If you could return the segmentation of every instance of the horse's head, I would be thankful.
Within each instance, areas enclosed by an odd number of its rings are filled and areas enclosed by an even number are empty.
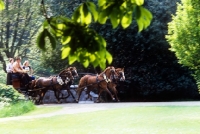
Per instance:
[[[117,68],[116,71],[118,75],[118,77],[120,80],[121,81],[125,81],[124,68]]]
[[[66,77],[70,79],[71,80],[75,79],[74,78],[70,70],[69,70],[65,72]]]
[[[64,82],[67,83],[70,81],[72,81],[74,78],[72,75],[71,71],[68,69],[64,69],[66,70],[61,71],[58,76],[61,77]]]
[[[117,79],[118,77],[118,75],[114,67],[112,66],[110,66],[106,68],[102,73],[103,73],[107,76],[106,77],[113,79]]]
[[[76,67],[71,67],[67,68],[71,71],[73,77],[78,77],[78,75]]]

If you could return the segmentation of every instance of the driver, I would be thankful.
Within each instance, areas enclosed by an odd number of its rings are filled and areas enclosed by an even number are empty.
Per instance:
[[[18,56],[16,57],[15,58],[15,62],[13,64],[13,74],[18,75],[20,79],[21,83],[22,81],[23,86],[27,87],[29,83],[31,80],[28,74],[27,75],[27,71],[22,68],[21,62],[21,58]]]

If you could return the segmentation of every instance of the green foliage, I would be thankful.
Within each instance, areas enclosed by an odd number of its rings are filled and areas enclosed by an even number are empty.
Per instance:
[[[112,62],[112,57],[106,49],[106,42],[103,37],[98,34],[92,29],[88,28],[88,26],[84,24],[74,22],[71,20],[64,17],[53,17],[48,20],[44,22],[43,29],[43,30],[40,34],[37,39],[38,39],[37,43],[39,47],[43,50],[46,50],[45,45],[45,38],[48,37],[53,39],[51,40],[59,39],[62,44],[62,57],[64,60],[67,56],[69,60],[69,64],[71,64],[75,62],[76,61],[80,62],[85,66],[83,67],[88,67],[90,62],[94,67],[98,66],[98,64],[101,68],[105,68],[107,60],[109,64]],[[49,35],[51,35],[52,34],[51,38]],[[50,30],[51,34],[49,32]]]
[[[84,2],[86,3],[82,3],[74,12],[72,16],[72,20],[76,21],[75,22],[88,25],[89,24],[92,22],[92,16],[93,18],[93,19],[96,23],[98,17],[98,13],[96,9],[96,5],[92,2]]]
[[[4,83],[5,85],[6,81],[7,75],[2,69],[0,72],[0,83]]]
[[[19,92],[12,87],[13,86],[8,86],[4,84],[0,84],[0,107],[1,111],[0,113],[0,117],[4,117],[15,116],[23,114],[28,112],[34,109],[35,107],[32,101],[27,101],[22,94],[18,93]]]
[[[198,86],[198,90],[200,93],[200,70],[195,70],[193,74],[194,79],[195,77],[196,83]]]
[[[1,84],[0,82],[0,95],[2,98],[6,98],[10,99],[9,103],[16,103],[20,100],[25,100],[24,96],[22,94],[18,93],[19,92],[15,90],[12,86],[8,86],[4,84]]]
[[[43,52],[42,56],[41,57],[41,61],[40,70],[41,68],[44,72],[44,69],[52,69],[48,72],[50,73],[46,75],[49,76],[55,73],[58,73],[63,69],[68,67],[68,60],[66,59],[61,59],[61,54],[60,56],[61,51],[61,47],[60,45],[54,50],[53,51],[51,47],[47,48],[47,51]]]
[[[139,28],[139,32],[140,32],[144,29],[145,29],[150,25],[152,18],[152,14],[146,9],[142,7],[136,7],[136,14],[140,14],[141,15],[136,15],[136,20]]]
[[[105,24],[107,19],[110,18],[111,23],[114,29],[115,28],[121,23],[121,25],[124,29],[128,27],[132,22],[132,17],[133,13],[138,25],[139,29],[138,31],[140,32],[144,29],[145,29],[149,26],[152,19],[152,15],[150,11],[143,7],[142,6],[144,2],[144,0],[129,0],[125,1],[123,0],[119,0],[116,2],[115,2],[108,0],[100,0],[98,1],[99,11],[99,16],[98,20],[101,24]]]
[[[18,116],[29,112],[35,109],[36,108],[34,104],[30,101],[20,101],[14,104],[9,105],[11,106],[7,106],[2,109],[1,108],[0,117],[9,117]]]
[[[106,49],[107,45],[105,39],[94,30],[89,28],[89,24],[98,20],[101,24],[105,24],[107,19],[109,18],[114,29],[121,23],[122,27],[126,28],[132,23],[133,13],[139,27],[139,31],[141,31],[149,26],[152,19],[152,15],[147,9],[142,7],[144,0],[127,0],[129,1],[120,0],[115,2],[107,0],[99,0],[98,3],[98,10],[93,2],[84,2],[76,9],[72,15],[71,19],[63,16],[52,17],[46,20],[43,24],[43,31],[39,35],[37,39],[37,44],[42,50],[46,51],[46,38],[50,39],[51,44],[54,43],[53,47],[55,48],[56,44],[56,39],[60,41],[62,45],[62,58],[64,59],[68,57],[69,65],[77,61],[82,63],[84,67],[88,67],[90,63],[95,67],[100,66],[103,70],[106,66],[106,64],[112,64],[112,56]]]
[[[0,1],[0,11],[5,9],[5,6],[3,1],[1,0]]]
[[[41,8],[37,5],[42,1],[40,0],[25,0],[21,1],[17,0],[7,0],[9,1],[4,1],[5,3],[5,9],[1,11],[0,17],[1,21],[0,22],[1,27],[0,32],[0,46],[1,50],[0,57],[1,64],[0,64],[3,68],[4,72],[6,72],[6,66],[9,62],[8,63],[8,58],[12,58],[16,56],[17,55],[21,55],[22,59],[27,58],[29,58],[29,53],[32,48],[33,44],[35,45],[35,41],[34,39],[39,27],[41,26],[42,22],[44,19],[43,17],[39,16],[39,11],[41,11],[37,8]]]
[[[54,36],[53,38],[53,35],[46,29],[44,29],[38,36],[37,41],[36,41],[39,48],[43,50],[44,51],[46,51],[45,45],[46,43],[46,38],[50,39],[47,41],[50,41],[51,45],[51,46],[54,50],[56,46],[56,40]]]
[[[200,5],[199,0],[182,0],[177,6],[177,8],[176,15],[172,16],[172,20],[168,25],[168,35],[166,35],[167,40],[170,44],[171,47],[170,50],[175,53],[175,54],[178,59],[180,64],[186,66],[195,71],[195,72],[194,76],[200,88],[199,82],[197,81],[200,81],[199,77],[200,75],[198,70],[200,69],[200,41],[200,24],[200,15],[199,17],[200,11]]]

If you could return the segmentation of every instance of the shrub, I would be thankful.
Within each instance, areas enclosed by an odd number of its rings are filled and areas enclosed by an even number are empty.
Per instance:
[[[6,74],[2,69],[0,72],[0,83],[6,83]]]
[[[0,98],[1,96],[0,100],[1,102],[16,103],[20,100],[25,100],[24,96],[21,94],[17,92],[19,91],[17,91],[11,86],[6,86],[8,85],[2,84],[0,82]]]
[[[4,84],[0,84],[0,107],[1,111],[0,113],[0,117],[5,117],[16,116],[21,115],[35,109],[35,107],[34,103],[25,99],[24,95],[21,94],[11,86],[8,86]]]
[[[21,101],[23,100],[19,101],[16,103],[12,104],[8,106],[5,106],[5,107],[1,109],[0,116],[1,117],[7,117],[18,116],[33,110],[35,109],[35,105],[30,101]]]

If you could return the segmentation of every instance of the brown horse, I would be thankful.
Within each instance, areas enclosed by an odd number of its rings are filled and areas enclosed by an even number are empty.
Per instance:
[[[118,75],[117,79],[116,76],[112,81],[107,83],[108,89],[110,89],[111,92],[114,93],[115,98],[116,96],[116,101],[120,102],[118,101],[120,101],[117,95],[117,93],[118,93],[116,88],[119,81],[125,81],[124,68],[116,68],[115,70]],[[92,95],[91,97],[90,92],[92,89],[91,88],[87,88],[86,94],[89,96],[85,99],[92,99]]]
[[[65,99],[69,97],[71,95],[75,102],[75,100],[76,100],[73,94],[70,90],[70,87],[74,81],[73,80],[75,79],[70,79],[68,82],[62,85],[63,87],[62,86],[61,90],[67,90],[68,94],[67,96],[60,98],[61,99]],[[70,67],[66,69],[69,70],[74,78],[78,77],[78,75],[76,67]],[[62,94],[61,92],[62,96],[65,96]]]
[[[109,83],[108,82],[108,87],[111,91],[112,92],[113,92],[115,96],[117,101],[119,102],[120,101],[117,95],[117,93],[118,93],[116,88],[119,81],[125,81],[124,68],[116,68],[116,71],[118,75],[118,78],[113,81]]]
[[[59,95],[61,94],[61,91],[63,87],[63,85],[67,84],[69,82],[74,79],[72,75],[70,70],[68,69],[66,69],[62,71],[58,74],[58,76],[45,77],[41,77],[32,82],[32,86],[31,87],[36,89],[41,87],[43,88],[40,92],[40,98],[38,102],[39,103],[43,103],[42,101],[44,96],[48,89],[49,90],[53,90],[56,98],[58,101],[58,103],[60,103],[60,99]]]
[[[108,83],[109,82],[110,82],[117,77],[118,77],[118,75],[115,70],[115,68],[111,66],[112,67],[107,67],[102,73],[96,76],[88,75],[83,76],[80,80],[79,83],[77,90],[77,96],[78,94],[77,102],[79,102],[80,96],[83,90],[87,87],[88,90],[88,87],[90,91],[94,89],[99,89],[99,95],[97,99],[98,102],[99,100],[99,98],[102,92],[104,91],[108,92],[112,99],[112,100],[116,100],[115,99],[112,95],[110,91],[109,91],[107,87]]]

